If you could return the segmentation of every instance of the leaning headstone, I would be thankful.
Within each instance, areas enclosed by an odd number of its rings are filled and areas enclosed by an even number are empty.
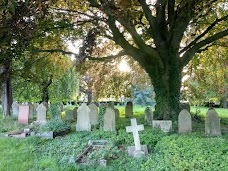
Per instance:
[[[21,124],[28,124],[29,112],[29,106],[27,105],[20,105],[19,108],[18,119],[18,123]]]
[[[127,118],[131,118],[133,115],[133,103],[130,101],[128,101],[125,108],[125,117]]]
[[[147,107],[144,112],[145,118],[145,124],[151,126],[152,126],[153,122],[152,124],[153,118],[153,112],[151,108],[149,107]]]
[[[115,114],[115,118],[118,119],[119,117],[119,110],[116,108],[114,108]]]
[[[90,117],[89,116],[90,110],[88,106],[84,103],[78,108],[77,113],[78,113],[77,118],[76,131],[91,131]]]
[[[65,119],[66,121],[70,121],[74,120],[73,115],[73,111],[72,110],[68,110],[66,111],[66,115]]]
[[[13,102],[12,107],[13,116],[18,116],[19,108],[19,104],[17,102]]]
[[[213,109],[209,109],[207,113],[206,112],[205,125],[205,134],[211,136],[220,136],[221,134],[220,119],[217,112]]]
[[[127,132],[132,132],[133,134],[134,142],[135,146],[133,147],[129,147],[128,150],[128,154],[129,152],[131,156],[132,154],[135,158],[139,158],[145,156],[148,152],[147,148],[145,148],[145,145],[143,149],[142,146],[140,143],[139,135],[138,131],[144,130],[144,125],[137,125],[137,123],[136,118],[132,118],[134,119],[131,119],[131,126],[127,126],[126,129]]]
[[[46,121],[46,115],[47,109],[42,103],[37,107],[36,112],[37,110],[37,118],[36,122],[39,123],[45,123]]]
[[[178,118],[178,132],[181,133],[187,133],[192,132],[192,121],[190,113],[185,109],[184,109],[179,113]]]
[[[90,121],[91,125],[98,125],[99,123],[99,122],[98,107],[93,103],[88,106],[90,110]]]
[[[77,111],[78,107],[75,107],[73,110],[73,118],[76,119],[77,119]]]
[[[152,124],[153,122],[153,128],[158,128],[162,130],[164,132],[170,132],[172,129],[172,121],[170,120],[153,120]]]
[[[115,131],[116,129],[115,114],[115,113],[114,109],[108,107],[108,109],[107,107],[104,115],[104,123],[103,130],[106,131]]]

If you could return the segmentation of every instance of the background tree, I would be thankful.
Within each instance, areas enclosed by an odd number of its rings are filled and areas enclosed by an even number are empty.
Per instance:
[[[185,92],[183,93],[187,99],[194,103],[195,102],[199,104],[201,103],[210,102],[210,99],[219,99],[216,101],[220,101],[223,108],[227,108],[227,103],[228,81],[228,66],[227,47],[224,47],[217,45],[216,46],[209,48],[208,51],[194,57],[192,61],[188,64],[186,68],[187,70],[186,74],[188,78],[183,84]]]
[[[122,54],[128,55],[138,62],[149,75],[156,94],[156,110],[157,118],[164,119],[176,118],[180,110],[180,100],[181,74],[183,69],[189,62],[193,58],[195,54],[207,49],[212,43],[228,34],[227,25],[227,12],[224,8],[225,2],[221,1],[208,0],[198,1],[187,0],[183,1],[167,0],[148,1],[142,0],[135,0],[127,2],[123,0],[116,1],[112,0],[108,1],[87,0],[82,2],[83,5],[89,4],[88,10],[82,15],[87,16],[84,21],[93,21],[94,29],[99,29],[98,34],[107,38],[115,42],[122,50],[119,55]],[[83,20],[83,16],[79,19]],[[80,13],[74,13],[79,15]]]

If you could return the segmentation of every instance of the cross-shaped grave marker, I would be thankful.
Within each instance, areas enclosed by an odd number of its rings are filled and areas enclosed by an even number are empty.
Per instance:
[[[126,129],[127,132],[133,132],[134,141],[135,145],[135,151],[141,151],[141,146],[139,136],[138,131],[144,130],[144,125],[137,125],[137,123],[136,118],[132,118],[134,119],[131,119],[131,126],[127,126]]]

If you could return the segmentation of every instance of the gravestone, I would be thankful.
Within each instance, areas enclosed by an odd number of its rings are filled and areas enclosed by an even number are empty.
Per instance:
[[[37,115],[37,111],[36,110],[39,105],[39,103],[34,103],[33,106],[34,111],[34,115]]]
[[[115,102],[112,101],[108,102],[107,107],[109,107],[113,109],[114,109],[114,103]]]
[[[114,109],[108,107],[108,109],[107,107],[104,115],[104,123],[103,130],[106,131],[115,131],[116,129],[115,114],[115,113]]]
[[[128,152],[132,152],[132,149],[133,149],[133,153],[131,154],[133,154],[134,157],[139,158],[144,156],[146,156],[144,155],[148,153],[148,150],[147,150],[144,152],[142,147],[140,143],[139,135],[138,131],[140,131],[144,130],[144,125],[137,125],[137,123],[136,118],[132,118],[134,119],[131,119],[131,126],[127,126],[126,128],[126,132],[132,132],[133,134],[134,142],[135,146],[133,148],[131,147],[128,149]]]
[[[133,103],[130,101],[128,101],[125,108],[125,117],[127,118],[131,118],[133,115]]]
[[[205,134],[211,136],[220,136],[221,134],[220,119],[217,112],[213,109],[209,109],[207,113],[206,112],[205,125]]]
[[[42,102],[42,103],[46,108],[48,111],[48,103],[46,102]]]
[[[77,119],[77,111],[78,107],[75,107],[73,110],[73,118],[76,119]]]
[[[31,121],[34,117],[34,108],[32,104],[30,103],[28,103],[29,109],[29,118]]]
[[[179,113],[178,118],[178,132],[181,133],[187,133],[192,132],[192,121],[190,113],[185,109],[184,109]]]
[[[29,112],[29,106],[27,105],[21,105],[19,106],[18,119],[18,123],[21,124],[28,124]]]
[[[144,112],[145,118],[145,124],[151,126],[152,126],[153,122],[152,124],[153,118],[153,112],[151,108],[149,107],[147,107]]]
[[[116,108],[114,108],[115,114],[115,118],[118,119],[119,117],[119,110]]]
[[[60,104],[59,102],[60,111],[63,112],[63,106],[64,108],[62,101]]]
[[[12,106],[12,110],[13,116],[18,116],[19,108],[19,104],[17,102],[13,102]]]
[[[162,130],[164,132],[170,132],[172,129],[172,121],[170,120],[153,120],[152,124],[153,122],[153,128],[158,128]]]
[[[90,116],[89,117],[90,110],[88,106],[84,103],[83,102],[79,108],[78,107],[77,114],[78,114],[77,117],[76,131],[91,131]]]
[[[72,110],[68,110],[66,111],[66,115],[65,119],[66,121],[70,121],[74,120],[73,115],[73,111]]]
[[[43,104],[42,102],[37,108],[36,110],[37,112],[37,118],[36,122],[39,123],[45,123],[46,121],[46,115],[47,109]]]
[[[98,125],[99,123],[99,122],[98,107],[93,103],[88,106],[90,110],[90,120],[91,126],[94,125]]]

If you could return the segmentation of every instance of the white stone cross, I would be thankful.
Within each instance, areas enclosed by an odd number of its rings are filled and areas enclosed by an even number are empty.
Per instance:
[[[135,150],[137,151],[141,151],[141,146],[139,136],[138,131],[144,130],[144,125],[137,125],[137,123],[136,118],[132,118],[134,119],[131,119],[131,126],[127,126],[126,129],[127,132],[133,132],[134,141],[135,145]]]

